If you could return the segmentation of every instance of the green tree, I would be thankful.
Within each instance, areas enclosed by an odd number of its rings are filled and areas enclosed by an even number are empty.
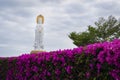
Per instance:
[[[104,19],[103,17],[99,18],[100,19],[96,22],[95,23],[95,27],[94,27],[90,25],[89,25],[87,30],[85,32],[75,33],[77,32],[72,32],[69,34],[69,38],[73,40],[73,44],[75,44],[77,46],[85,46],[85,45],[97,42],[110,41],[116,38],[120,38],[120,20],[118,20],[114,17],[113,16],[109,16],[108,19]]]

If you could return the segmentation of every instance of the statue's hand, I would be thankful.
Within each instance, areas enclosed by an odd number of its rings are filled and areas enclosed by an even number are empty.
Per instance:
[[[43,28],[42,28],[37,31],[41,32],[43,31]]]

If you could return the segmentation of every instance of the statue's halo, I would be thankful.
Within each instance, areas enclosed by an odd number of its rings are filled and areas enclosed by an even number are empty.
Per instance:
[[[40,15],[38,15],[36,19],[37,25],[38,23],[39,18],[43,19],[42,20],[42,25],[44,22],[44,16]]]

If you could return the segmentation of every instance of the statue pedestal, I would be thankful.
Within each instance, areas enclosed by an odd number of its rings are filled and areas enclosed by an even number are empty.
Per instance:
[[[29,53],[31,54],[35,54],[43,52],[46,52],[42,50],[33,50]]]

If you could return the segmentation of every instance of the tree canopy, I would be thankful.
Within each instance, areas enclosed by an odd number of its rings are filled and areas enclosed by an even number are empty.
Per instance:
[[[69,38],[73,40],[73,44],[75,44],[77,46],[85,46],[85,45],[97,42],[110,41],[116,38],[120,38],[120,20],[115,18],[116,17],[110,16],[106,19],[102,17],[100,18],[99,19],[99,20],[95,22],[95,27],[94,27],[90,25],[89,25],[87,30],[86,31],[77,33],[78,32],[72,32],[69,34]]]

